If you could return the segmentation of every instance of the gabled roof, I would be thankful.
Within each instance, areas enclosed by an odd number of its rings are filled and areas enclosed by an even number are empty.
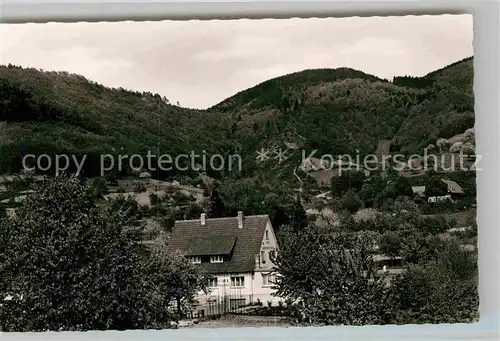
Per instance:
[[[463,190],[460,185],[458,185],[455,181],[443,179],[440,180],[447,185],[448,192],[454,194],[464,194]],[[412,186],[412,190],[414,194],[416,194],[420,196],[425,196],[425,192],[426,186]]]
[[[233,217],[206,219],[205,225],[201,225],[201,219],[176,221],[169,241],[168,250],[171,252],[180,251],[186,254],[186,256],[199,256],[222,255],[226,256],[230,259],[221,263],[204,263],[200,264],[204,269],[210,273],[250,272],[254,271],[256,258],[260,251],[265,230],[269,219],[268,215],[243,216],[243,228],[238,228],[238,217]]]
[[[423,197],[425,196],[425,192],[426,186],[412,186],[412,190],[414,194],[416,194],[421,197]]]
[[[457,194],[462,194],[464,193],[460,185],[458,185],[455,181],[442,179],[443,182],[448,186],[448,190],[450,193]]]
[[[237,240],[237,236],[227,235],[222,235],[218,237],[215,243],[212,239],[214,238],[207,238],[203,236],[194,236],[184,239],[185,247],[183,251],[187,256],[201,256],[224,255],[230,255]]]

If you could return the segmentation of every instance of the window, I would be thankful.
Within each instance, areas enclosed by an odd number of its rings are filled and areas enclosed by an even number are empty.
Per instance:
[[[234,287],[244,287],[244,276],[234,276],[236,277],[231,277],[231,286]]]
[[[239,299],[230,299],[230,309],[233,310],[243,307],[246,305],[246,299],[242,298],[244,299],[237,298]]]
[[[266,230],[265,233],[265,239],[268,240],[269,240],[269,233],[268,232],[270,231]]]
[[[213,263],[222,263],[223,261],[223,257],[221,256],[211,256],[210,258],[210,262]]]
[[[208,287],[217,287],[218,285],[218,281],[216,277],[212,278],[209,278],[208,281]]]
[[[267,274],[262,273],[263,281],[263,286],[271,286],[275,284],[275,276],[269,273]]]
[[[190,257],[190,259],[193,264],[197,264],[201,263],[201,257],[200,257],[194,256],[196,257]]]
[[[265,255],[265,251],[261,251],[261,261],[264,265],[266,262]]]

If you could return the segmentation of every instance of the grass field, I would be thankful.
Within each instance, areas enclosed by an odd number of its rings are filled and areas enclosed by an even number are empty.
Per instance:
[[[227,315],[229,316],[224,316],[218,319],[201,321],[188,327],[189,328],[225,328],[248,327],[285,327],[290,326],[285,317],[263,316],[253,316],[231,315]]]

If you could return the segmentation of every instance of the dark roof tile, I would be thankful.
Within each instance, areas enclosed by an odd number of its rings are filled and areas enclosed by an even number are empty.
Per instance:
[[[178,250],[189,256],[199,256],[222,255],[226,256],[226,260],[222,263],[204,263],[200,264],[204,269],[210,273],[223,273],[250,272],[255,269],[255,260],[260,251],[265,229],[269,219],[267,215],[257,215],[243,217],[243,228],[238,228],[238,217],[206,219],[206,225],[201,225],[201,219],[192,220],[176,221],[169,242],[168,248],[170,252],[174,252]]]

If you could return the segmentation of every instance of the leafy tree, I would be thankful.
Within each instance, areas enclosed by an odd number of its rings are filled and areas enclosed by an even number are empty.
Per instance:
[[[381,238],[379,244],[379,248],[380,252],[390,257],[394,257],[401,256],[402,242],[401,237],[398,232],[389,231],[384,233]]]
[[[339,176],[333,176],[331,183],[331,192],[332,196],[337,197],[341,197],[350,189],[357,191],[361,190],[365,179],[365,176],[363,172],[355,170],[343,170]]]
[[[342,200],[342,208],[347,210],[352,213],[356,212],[357,210],[361,208],[363,204],[355,192],[349,189],[343,197]]]
[[[135,199],[130,196],[126,196],[120,195],[113,199],[109,199],[109,209],[117,212],[121,212],[131,221],[141,218],[141,211],[138,203]]]
[[[381,207],[387,199],[391,199],[395,200],[397,197],[404,196],[411,197],[413,196],[413,192],[409,183],[408,179],[404,177],[399,177],[395,176],[392,180],[385,180],[385,186],[382,187],[381,184],[378,188],[379,192],[375,197],[375,202],[377,207]]]
[[[169,300],[174,299],[176,304],[178,318],[184,317],[185,313],[182,307],[187,303],[192,303],[194,297],[199,291],[203,291],[207,292],[208,280],[208,275],[203,272],[199,267],[189,261],[181,253],[168,254],[164,248],[158,248],[152,252],[147,265],[148,278],[154,285],[155,290],[154,294],[165,299],[162,303],[163,305],[163,310],[171,304]]]
[[[411,228],[416,227],[421,217],[421,213],[419,208],[417,204],[413,201],[407,197],[400,197],[395,200],[392,208],[392,212],[394,217],[398,222],[399,226],[406,226]]]
[[[150,193],[149,196],[150,202],[152,206],[156,205],[159,201],[158,195],[157,195],[154,193]]]
[[[151,296],[150,283],[143,269],[144,246],[140,241],[140,231],[127,226],[128,219],[121,212],[113,210],[101,211],[96,204],[93,197],[81,181],[76,178],[57,178],[45,181],[35,193],[29,196],[18,209],[15,216],[0,224],[0,297],[10,296],[11,300],[5,301],[0,307],[0,329],[4,331],[84,330],[168,328],[171,320],[153,305],[155,298]]]
[[[282,186],[273,186],[263,181],[245,179],[241,180],[229,179],[221,183],[218,189],[225,205],[227,214],[231,216],[235,215],[237,211],[243,211],[246,215],[263,214],[269,214],[273,227],[278,230],[280,226],[290,224],[296,204],[296,193],[293,191],[282,182]]]
[[[194,203],[190,203],[186,208],[185,207],[183,219],[185,220],[196,219],[200,217],[201,213],[203,213],[203,209],[198,205]]]
[[[431,176],[429,180],[426,185],[425,194],[430,197],[433,196],[443,196],[447,194],[448,192],[448,188],[446,184],[437,176]]]
[[[447,229],[452,228],[444,216],[438,216],[436,217],[424,217],[421,221],[419,225],[419,230],[427,232],[427,233],[435,235],[438,234],[445,232]]]
[[[394,184],[394,191],[396,196],[402,196],[411,197],[413,196],[413,192],[410,184],[407,178],[402,176],[398,177]]]
[[[100,199],[108,192],[108,188],[105,179],[101,178],[93,178],[91,182],[89,188],[89,189],[94,197],[94,198],[99,199]]]
[[[478,318],[479,300],[477,282],[477,261],[473,254],[460,248],[456,243],[451,243],[442,249],[436,260],[420,265],[412,266],[396,279],[392,286],[391,301],[396,310],[395,322],[404,324],[425,323],[466,323]]]
[[[276,279],[277,295],[293,300],[298,300],[302,302],[299,308],[304,320],[314,323],[359,325],[368,324],[382,324],[387,323],[391,308],[385,304],[388,297],[388,291],[383,278],[378,278],[371,253],[373,240],[364,235],[356,237],[350,236],[326,234],[322,232],[321,228],[313,224],[302,230],[287,228],[282,229],[280,236],[280,252],[271,256],[271,260],[276,266],[277,275]]]
[[[340,175],[342,176],[334,176],[331,181],[331,193],[332,197],[341,197],[346,193],[349,188],[349,180],[348,176],[344,175]]]
[[[213,189],[209,200],[210,204],[210,206],[208,214],[210,218],[215,218],[224,217],[226,212],[225,213],[226,210],[225,205],[217,190],[218,189]]]
[[[429,235],[426,233],[418,231],[408,231],[408,232],[400,234],[402,242],[401,255],[408,264],[422,264],[436,259],[439,255],[439,251],[442,249],[445,242],[436,236]]]
[[[368,208],[374,205],[378,194],[384,190],[388,181],[379,175],[375,175],[370,177],[368,182],[364,183],[361,188],[360,195],[361,200],[362,200]]]
[[[307,226],[307,216],[301,202],[300,196],[297,196],[297,199],[292,213],[291,220],[291,225],[295,227],[296,228],[303,228]]]

